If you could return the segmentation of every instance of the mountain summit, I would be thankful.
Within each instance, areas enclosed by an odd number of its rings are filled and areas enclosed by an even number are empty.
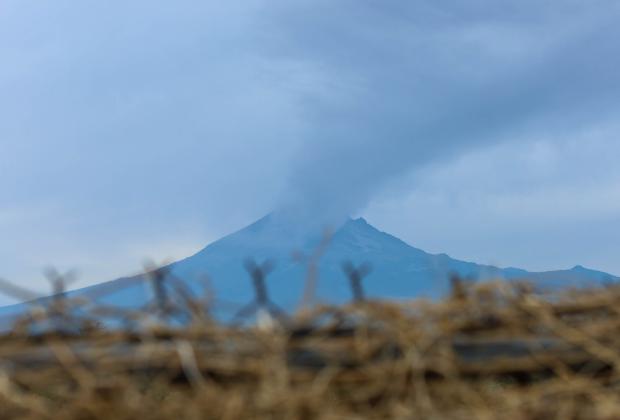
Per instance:
[[[595,285],[620,279],[609,274],[577,266],[571,269],[545,272],[531,272],[516,268],[501,268],[453,259],[445,254],[429,254],[371,226],[362,218],[348,220],[334,231],[322,257],[318,261],[318,280],[316,294],[319,301],[338,303],[351,300],[351,289],[341,266],[346,260],[355,265],[369,263],[373,269],[363,281],[366,296],[373,298],[389,298],[438,297],[448,292],[450,274],[455,273],[463,277],[480,280],[497,279],[528,279],[543,287],[578,286]],[[294,308],[302,298],[309,259],[318,248],[322,240],[320,232],[304,230],[283,221],[272,214],[238,231],[212,243],[194,255],[167,266],[173,275],[185,281],[190,289],[200,292],[206,276],[216,300],[243,303],[253,298],[253,290],[243,262],[250,258],[260,263],[266,260],[273,261],[274,269],[267,277],[267,284],[272,300],[286,309]],[[133,307],[141,306],[151,299],[151,289],[146,281],[147,276],[139,275],[100,284],[73,292],[89,295],[110,304]]]

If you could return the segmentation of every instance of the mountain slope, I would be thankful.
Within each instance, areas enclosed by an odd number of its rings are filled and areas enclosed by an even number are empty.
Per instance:
[[[363,282],[368,297],[387,298],[437,297],[449,292],[449,273],[457,273],[463,277],[481,280],[499,278],[511,279],[526,278],[543,287],[580,286],[592,285],[619,280],[615,276],[577,266],[572,269],[535,273],[516,268],[501,268],[457,260],[445,254],[433,255],[411,246],[397,238],[376,229],[361,218],[347,221],[335,232],[325,253],[320,260],[317,293],[319,300],[337,303],[349,300],[351,295],[347,279],[342,272],[342,262],[348,260],[356,264],[369,262],[374,269]],[[291,309],[301,300],[308,265],[292,258],[293,250],[310,256],[320,242],[320,235],[295,228],[270,215],[241,230],[212,243],[196,254],[168,266],[174,275],[184,280],[189,287],[197,293],[203,293],[204,278],[208,275],[210,287],[217,300],[242,304],[252,299],[253,293],[248,275],[243,266],[244,259],[250,257],[259,262],[270,259],[275,262],[275,270],[267,277],[267,285],[273,301],[284,308]],[[151,290],[145,275],[115,280],[72,292],[92,297],[101,302],[130,307],[139,307],[151,299]]]

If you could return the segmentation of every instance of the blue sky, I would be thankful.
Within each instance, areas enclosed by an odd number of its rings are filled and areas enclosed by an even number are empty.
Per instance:
[[[258,1],[67,1],[1,0],[0,5],[0,235],[0,276],[39,290],[47,286],[40,272],[48,265],[80,271],[80,286],[138,271],[145,256],[159,261],[179,258],[279,207],[303,208],[302,217],[317,219],[363,214],[372,223],[425,250],[480,262],[542,270],[581,264],[620,274],[620,119],[620,5],[616,0],[516,1],[436,0],[418,1],[371,0]]]

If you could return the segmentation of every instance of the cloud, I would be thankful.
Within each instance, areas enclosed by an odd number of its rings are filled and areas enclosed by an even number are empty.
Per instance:
[[[2,275],[42,287],[46,286],[39,273],[46,264],[90,266],[93,259],[108,260],[111,269],[81,270],[91,282],[105,280],[112,270],[121,276],[128,267],[127,259],[118,257],[119,244],[142,243],[146,237],[157,243],[171,242],[171,237],[198,237],[207,242],[272,209],[274,198],[280,189],[300,124],[293,104],[295,92],[281,87],[280,67],[255,52],[254,30],[244,31],[255,23],[255,3],[245,1],[224,6],[214,2],[183,1],[170,5],[145,1],[104,3],[92,1],[77,2],[62,0],[48,4],[32,1],[6,1],[0,9],[0,55],[4,64],[0,70],[0,209],[25,209],[23,215],[38,213],[0,227],[4,242]],[[138,268],[142,257],[149,256],[150,248],[131,265]]]
[[[368,219],[389,232],[398,231],[400,237],[414,245],[431,252],[446,252],[455,257],[480,262],[538,270],[565,268],[580,264],[620,274],[617,254],[620,242],[615,232],[620,228],[620,168],[616,163],[616,157],[620,152],[620,142],[616,142],[619,124],[612,123],[578,133],[570,140],[543,136],[527,138],[467,152],[454,161],[433,164],[400,180],[402,184],[377,194],[363,212]]]
[[[0,247],[4,265],[0,274],[35,284],[42,266],[56,262],[94,267],[83,272],[92,283],[128,269],[127,257],[118,255],[119,244],[161,243],[181,251],[225,234],[279,206],[305,210],[304,217],[328,219],[359,211],[387,188],[407,189],[409,176],[489,145],[550,136],[570,143],[577,133],[618,117],[619,5],[613,1],[519,1],[497,3],[453,0],[415,1],[240,0],[222,3],[187,0],[169,3],[140,0],[128,2],[5,0],[0,13],[0,133],[0,234],[11,240]],[[109,269],[91,265],[94,259],[109,261]],[[504,184],[509,191],[513,179],[508,176]],[[6,218],[16,210],[20,219]],[[578,147],[586,147],[587,140],[578,140]]]
[[[406,7],[402,3],[348,2],[312,2],[300,13],[297,3],[281,15],[282,30],[289,35],[276,56],[317,62],[329,76],[331,90],[320,90],[306,101],[306,111],[311,123],[283,200],[315,214],[319,211],[347,213],[360,209],[390,181],[417,167],[453,157],[472,148],[542,133],[565,134],[616,116],[620,81],[616,71],[620,55],[620,31],[615,23],[619,8],[609,3],[610,8],[603,10],[572,2],[558,8],[538,7],[539,2],[527,2],[515,7],[517,14],[488,10],[477,3],[467,9],[459,2],[412,2]]]

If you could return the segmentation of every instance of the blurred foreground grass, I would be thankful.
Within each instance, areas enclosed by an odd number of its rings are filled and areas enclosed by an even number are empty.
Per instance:
[[[69,315],[70,311],[41,312],[17,322],[13,331],[0,337],[0,418],[67,419],[401,419],[620,419],[620,288],[616,286],[546,295],[532,294],[524,284],[502,283],[467,285],[456,282],[453,295],[440,302],[418,301],[403,303],[363,301],[346,306],[305,308],[282,324],[268,317],[249,327],[228,326],[210,319],[205,304],[186,298],[191,321],[182,325],[149,316],[137,327],[102,328],[90,317]],[[47,322],[49,328],[36,330],[33,324]],[[88,319],[81,328],[63,328]]]

